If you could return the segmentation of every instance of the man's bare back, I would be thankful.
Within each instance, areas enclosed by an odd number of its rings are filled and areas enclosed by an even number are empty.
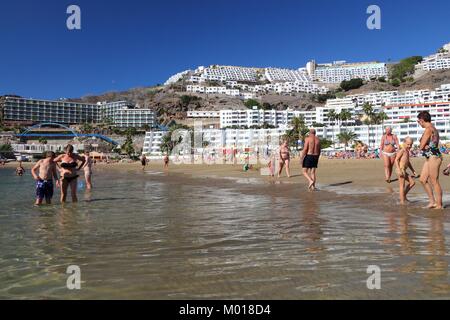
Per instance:
[[[305,147],[306,155],[319,155],[320,153],[320,139],[315,135],[309,135],[305,140]]]

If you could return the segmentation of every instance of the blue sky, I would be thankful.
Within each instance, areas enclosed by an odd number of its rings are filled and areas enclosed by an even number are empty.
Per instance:
[[[424,55],[434,52],[444,43],[450,42],[450,1],[386,0],[290,0],[175,0],[171,1],[133,0],[122,1],[92,0],[16,0],[1,2],[0,7],[0,94],[16,94],[27,97],[44,98],[76,97],[162,83],[172,74],[201,65],[218,64],[250,66],[302,67],[310,58],[322,63],[337,60],[358,61],[377,60],[381,61],[396,60],[415,54]],[[81,7],[81,30],[69,31],[66,27],[66,9],[72,3]],[[372,3],[381,7],[382,30],[368,30],[366,9]]]

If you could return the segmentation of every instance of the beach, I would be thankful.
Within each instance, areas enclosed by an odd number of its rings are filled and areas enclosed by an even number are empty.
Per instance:
[[[256,168],[243,173],[242,165],[170,165],[169,172],[164,172],[162,162],[151,162],[144,172],[139,164],[97,164],[94,168],[94,190],[89,192],[81,188],[79,203],[60,206],[56,195],[53,206],[33,207],[34,184],[28,169],[24,177],[14,176],[14,163],[0,168],[1,189],[0,210],[0,227],[2,236],[0,262],[0,298],[80,299],[363,299],[450,298],[448,245],[450,240],[448,208],[441,211],[421,209],[426,203],[425,193],[419,183],[411,193],[409,206],[398,206],[398,183],[385,183],[382,160],[336,160],[322,159],[319,164],[318,187],[320,191],[308,192],[305,179],[301,176],[298,160],[293,160],[291,168],[292,179],[262,176]],[[77,264],[81,270],[81,290],[67,290],[66,285],[66,267]],[[381,290],[369,290],[366,284],[368,278],[367,267],[377,265],[381,271]],[[444,193],[444,205],[449,205],[450,178],[441,176]],[[423,159],[413,158],[413,165],[419,173]]]

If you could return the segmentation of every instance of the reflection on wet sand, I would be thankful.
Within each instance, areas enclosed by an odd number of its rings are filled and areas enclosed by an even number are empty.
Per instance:
[[[15,180],[9,176],[0,176],[8,181],[8,187],[22,191],[20,198],[0,198],[0,208],[11,208],[0,214],[0,230],[2,235],[0,263],[0,298],[76,298],[219,299],[252,299],[427,298],[450,298],[448,267],[449,216],[444,214],[426,212],[413,206],[397,206],[392,194],[371,192],[342,194],[324,191],[307,193],[305,186],[294,186],[285,181],[255,184],[216,179],[193,179],[171,173],[167,175],[142,175],[142,171],[123,174],[105,171],[96,178],[96,187],[92,192],[80,193],[80,202],[76,204],[54,205],[36,208],[23,201],[23,197],[33,199],[33,183]],[[73,264],[81,266],[83,289],[75,293],[65,289],[66,267]],[[379,265],[382,271],[382,290],[370,291],[366,288],[367,265]],[[352,184],[344,180],[323,188],[350,188]]]
[[[421,275],[423,284],[437,294],[449,294],[450,288],[448,273],[448,261],[444,228],[444,223],[445,217],[442,213],[434,214],[428,214],[421,217],[413,216],[408,211],[406,207],[402,207],[399,211],[386,214],[388,228],[387,232],[388,236],[383,241],[394,255],[398,255],[412,257],[408,261],[396,267],[399,272],[409,274]]]

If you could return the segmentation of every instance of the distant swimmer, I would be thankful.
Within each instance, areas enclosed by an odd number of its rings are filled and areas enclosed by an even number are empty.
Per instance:
[[[23,175],[25,172],[25,170],[22,165],[22,160],[21,162],[20,160],[19,165],[16,169],[16,175],[20,176],[24,176]]]
[[[31,172],[33,177],[36,181],[36,205],[41,205],[45,198],[46,203],[50,204],[54,193],[54,189],[53,180],[55,180],[57,185],[59,184],[58,179],[57,171],[56,169],[57,167],[54,161],[55,157],[55,152],[48,151],[45,155],[45,159],[39,160],[32,169]]]
[[[142,171],[143,169],[144,171],[147,164],[147,159],[145,155],[143,154],[141,158]]]
[[[398,151],[395,160],[395,164],[399,182],[400,203],[403,205],[407,202],[407,195],[414,186],[415,182],[413,178],[417,175],[410,161],[410,154],[413,143],[413,141],[410,137],[404,138],[403,148]],[[411,169],[412,175],[408,174],[407,169]],[[408,184],[405,186],[406,182]]]
[[[316,135],[315,129],[310,129],[308,137],[306,137],[302,154],[301,159],[303,170],[303,174],[308,181],[309,182],[308,189],[312,191],[316,189],[316,172],[321,151],[320,140]]]
[[[399,148],[399,144],[397,136],[392,133],[391,127],[386,127],[385,133],[382,137],[380,147],[381,154],[384,162],[385,176],[385,180],[387,183],[391,183],[391,177],[397,150]]]
[[[284,140],[281,145],[279,149],[279,163],[278,178],[280,178],[282,170],[285,165],[286,168],[286,173],[289,179],[290,177],[289,165],[290,163],[290,151],[287,140]]]
[[[77,202],[77,178],[80,176],[76,173],[85,165],[85,158],[75,153],[72,145],[68,144],[65,148],[65,153],[55,158],[53,162],[57,163],[61,162],[60,166],[61,168],[60,172],[61,180],[61,203],[65,203],[67,195],[68,188],[70,185],[71,192],[72,202]],[[79,166],[77,163],[81,162]]]
[[[169,167],[169,158],[168,154],[165,154],[164,159],[164,169],[168,169]]]
[[[91,190],[92,188],[92,171],[93,161],[91,157],[90,156],[89,152],[85,152],[83,156],[85,159],[85,163],[83,167],[85,180],[86,184],[86,188],[87,190]]]

